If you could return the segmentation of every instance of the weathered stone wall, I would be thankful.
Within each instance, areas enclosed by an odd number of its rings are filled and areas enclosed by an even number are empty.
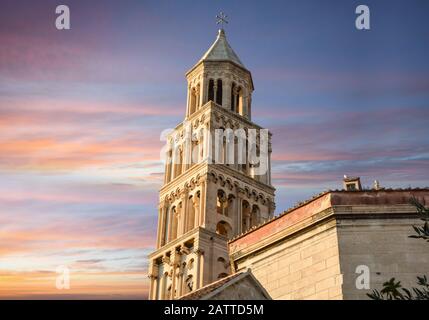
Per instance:
[[[342,279],[339,262],[338,249],[338,241],[336,232],[335,221],[330,221],[301,234],[266,248],[257,254],[236,262],[239,271],[251,268],[253,274],[267,291],[273,299],[342,299],[341,289]]]
[[[338,230],[341,271],[344,275],[343,290],[344,299],[369,299],[365,294],[375,289],[382,289],[382,283],[393,277],[400,281],[404,287],[409,288],[416,286],[416,275],[429,275],[429,244],[423,240],[409,238],[414,232],[411,225],[421,225],[422,221],[418,219],[406,218],[372,219],[350,219],[338,221]],[[360,274],[355,272],[358,265],[368,266],[370,273],[369,281],[370,285],[370,290],[356,288],[356,280]]]

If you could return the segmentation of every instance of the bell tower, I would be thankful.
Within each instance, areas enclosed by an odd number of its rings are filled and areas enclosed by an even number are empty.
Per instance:
[[[164,184],[160,190],[159,213],[156,251],[149,255],[150,299],[175,299],[219,279],[228,275],[230,270],[227,241],[272,217],[274,213],[274,189],[271,184],[271,133],[251,121],[253,83],[251,73],[245,67],[227,41],[224,29],[220,29],[214,43],[196,64],[186,73],[187,85],[187,99],[185,119],[167,137],[165,152],[165,173]]]

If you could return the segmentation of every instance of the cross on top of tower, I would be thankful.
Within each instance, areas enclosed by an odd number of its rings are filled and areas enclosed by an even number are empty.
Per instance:
[[[228,24],[228,21],[226,19],[229,17],[222,12],[220,12],[216,17],[217,21],[216,24],[220,24],[221,25],[221,29],[223,29],[224,24]]]

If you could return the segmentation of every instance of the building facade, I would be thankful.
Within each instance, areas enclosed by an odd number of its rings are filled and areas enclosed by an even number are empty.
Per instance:
[[[381,289],[383,283],[394,277],[406,288],[416,287],[416,277],[427,274],[429,263],[429,253],[427,241],[408,237],[414,234],[413,225],[423,225],[415,207],[410,203],[410,199],[415,198],[422,204],[429,204],[429,189],[388,189],[378,188],[363,190],[356,184],[357,188],[324,192],[284,213],[268,222],[232,240],[229,244],[230,258],[235,272],[241,272],[249,269],[273,299],[295,300],[300,299],[343,299],[347,300],[368,299],[366,294],[375,289]]]
[[[214,43],[198,62],[186,74],[188,89],[185,119],[166,138],[167,145],[165,149],[165,180],[160,192],[159,213],[156,251],[149,256],[150,299],[176,299],[217,280],[227,276],[231,273],[227,245],[228,240],[271,218],[274,213],[274,189],[271,184],[271,134],[268,132],[266,159],[265,164],[268,170],[259,170],[262,162],[251,161],[248,155],[255,154],[262,160],[262,139],[259,132],[264,129],[251,121],[253,83],[251,73],[244,66],[227,41],[225,33],[221,28]],[[256,132],[254,145],[247,142],[251,132]]]

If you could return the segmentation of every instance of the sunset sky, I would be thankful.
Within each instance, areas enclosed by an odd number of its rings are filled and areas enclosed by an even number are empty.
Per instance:
[[[297,202],[329,188],[340,188],[343,174],[361,176],[364,186],[371,186],[375,178],[385,187],[428,187],[429,171],[429,1],[349,0],[235,1],[56,1],[2,0],[0,6],[0,298],[145,298],[148,291],[147,256],[154,248],[156,230],[158,191],[162,183],[163,167],[159,157],[161,131],[175,127],[184,118],[186,98],[185,72],[195,64],[215,39],[217,32],[214,16],[220,11],[225,11],[231,21],[226,27],[227,38],[241,60],[252,73],[255,86],[252,109],[253,121],[273,132],[273,183],[276,188],[277,215]],[[355,6],[366,3],[371,9],[371,31],[358,31],[355,27]],[[60,4],[70,5],[72,30],[58,31],[55,27],[55,7]],[[62,264],[70,268],[71,290],[55,289],[56,268]]]

